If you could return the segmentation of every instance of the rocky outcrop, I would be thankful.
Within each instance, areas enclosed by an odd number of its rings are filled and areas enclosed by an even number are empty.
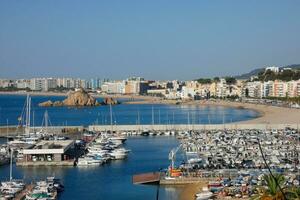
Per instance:
[[[40,103],[37,105],[44,107],[48,107],[53,106],[53,102],[50,100],[48,100],[48,101]]]
[[[50,100],[49,100],[45,102],[39,103],[39,106],[47,107],[54,106],[91,106],[110,105],[114,105],[119,104],[119,102],[110,97],[105,98],[103,101],[104,102],[99,103],[95,98],[88,94],[85,90],[81,89],[78,90],[73,92],[69,92],[68,96],[65,100],[61,101],[57,101],[53,102]]]
[[[98,106],[100,105],[95,98],[88,94],[85,90],[81,89],[78,90],[73,92],[69,92],[68,96],[65,100],[61,101],[57,101],[53,102],[49,100],[45,102],[40,103],[39,106],[79,106]]]
[[[68,99],[63,100],[63,105],[68,106],[95,106],[97,101],[96,100],[96,99],[88,94],[85,90],[81,89],[74,92],[70,92],[67,98]]]
[[[114,105],[119,104],[119,102],[111,97],[107,97],[103,100],[102,104],[105,105]]]

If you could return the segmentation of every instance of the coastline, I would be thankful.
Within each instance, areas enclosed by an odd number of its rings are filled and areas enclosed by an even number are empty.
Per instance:
[[[184,101],[182,102],[174,100],[153,100],[151,101],[147,100],[143,100],[145,101],[126,102],[126,104],[167,104],[174,105],[179,102],[179,105],[195,105],[202,106],[200,105],[207,106],[219,106],[235,108],[242,109],[247,109],[252,110],[258,113],[257,117],[253,119],[237,122],[233,122],[236,124],[300,124],[300,110],[295,108],[280,107],[276,106],[269,105],[255,104],[238,102],[219,100],[212,101],[210,100]]]
[[[276,106],[269,105],[255,104],[238,102],[219,100],[207,100],[185,101],[171,100],[167,100],[157,97],[148,96],[132,95],[110,95],[96,94],[92,94],[92,96],[100,98],[111,97],[117,99],[128,99],[130,100],[122,103],[123,104],[160,104],[179,105],[218,106],[228,107],[242,109],[247,109],[252,110],[258,113],[258,115],[256,118],[244,121],[236,122],[239,124],[300,124],[300,110],[295,108],[280,107]],[[67,93],[51,92],[29,92],[30,95],[35,96],[67,96]],[[1,91],[0,95],[26,95],[26,92],[5,92]]]
[[[110,97],[118,99],[123,99],[121,98],[133,100],[129,102],[140,102],[140,103],[145,101],[157,101],[161,99],[157,97],[138,95],[125,95],[115,94],[117,95],[111,94],[101,94],[91,93],[90,92],[91,96],[101,98]],[[68,96],[68,92],[62,93],[64,92],[34,92],[16,91],[0,91],[0,95],[21,95],[21,96],[29,94],[29,95],[34,96]],[[142,101],[134,101],[135,99],[140,100]]]

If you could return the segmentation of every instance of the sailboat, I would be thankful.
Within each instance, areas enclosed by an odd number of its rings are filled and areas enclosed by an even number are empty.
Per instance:
[[[127,139],[125,136],[121,135],[113,135],[113,121],[112,110],[112,106],[110,103],[110,124],[111,128],[110,133],[111,134],[109,138],[109,140],[110,140],[116,143],[120,144],[124,143]]]
[[[148,132],[150,133],[148,134],[152,136],[157,134],[155,132],[154,129],[154,109],[152,105],[152,131]]]
[[[23,182],[23,180],[19,180],[13,179],[12,174],[12,167],[13,153],[13,149],[10,149],[10,176],[9,181],[7,181],[1,182],[1,184],[0,188],[1,194],[3,194],[5,199],[7,199],[14,198],[16,194],[24,189],[25,185]]]
[[[31,122],[30,119],[31,121],[31,98],[28,93],[27,95],[25,105],[26,112],[25,113],[25,123],[24,134],[16,136],[17,139],[15,139],[11,141],[8,142],[9,145],[13,145],[16,146],[29,144],[30,145],[35,144],[39,139],[40,138],[36,137],[35,133],[32,133],[31,130],[30,126]],[[23,110],[20,119],[19,117],[20,124],[22,127],[23,119]]]

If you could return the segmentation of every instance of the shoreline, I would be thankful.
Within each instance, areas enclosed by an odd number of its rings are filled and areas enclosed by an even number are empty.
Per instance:
[[[273,106],[271,105],[255,104],[239,102],[219,100],[212,101],[210,100],[182,101],[184,102],[173,100],[154,100],[152,101],[145,101],[125,102],[125,104],[158,104],[181,105],[204,106],[219,106],[240,109],[245,109],[252,110],[258,113],[257,117],[249,120],[245,120],[237,122],[227,123],[228,124],[300,124],[300,109],[283,107]]]
[[[135,101],[132,101],[136,99],[139,100],[143,100],[148,101],[152,100],[156,101],[161,99],[157,97],[138,95],[132,95],[108,94],[101,94],[91,93],[90,92],[91,96],[101,98],[110,97],[118,99],[122,99],[123,98],[133,100],[131,101],[129,102],[135,102]],[[28,94],[31,96],[50,96],[48,97],[55,96],[68,96],[68,92],[65,93],[61,92],[34,92],[16,91],[10,91],[8,92],[4,91],[0,91],[0,95],[18,95],[23,96]],[[144,102],[142,101],[136,101],[138,102]]]
[[[100,98],[111,97],[117,99],[125,98],[130,100],[122,103],[123,104],[155,104],[178,105],[182,105],[205,106],[220,106],[241,109],[247,109],[252,110],[258,113],[258,117],[251,119],[232,123],[239,124],[300,124],[300,110],[295,108],[291,108],[274,106],[270,105],[256,104],[237,102],[232,101],[216,100],[207,100],[185,101],[171,100],[167,100],[157,97],[148,96],[132,95],[110,95],[96,94],[92,94],[92,96]],[[49,92],[29,92],[30,95],[35,96],[67,96],[67,93]],[[26,92],[5,92],[1,91],[0,95],[26,95]]]

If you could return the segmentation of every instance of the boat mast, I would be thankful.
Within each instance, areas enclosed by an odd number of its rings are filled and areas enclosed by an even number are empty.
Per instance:
[[[10,181],[12,181],[12,155],[13,151],[14,150],[10,149]]]
[[[111,135],[113,132],[113,124],[112,111],[112,106],[110,103],[109,107],[110,105],[110,119],[111,131]]]
[[[8,143],[8,131],[9,133],[8,128],[8,119],[6,119],[7,124],[6,129],[7,141],[7,145]]]
[[[35,122],[34,124],[35,118],[35,113],[33,109],[33,131],[35,134]]]
[[[30,99],[29,94],[27,94],[26,105],[26,118],[25,133],[27,133],[27,134],[31,131],[29,130],[30,128],[30,115],[31,99],[30,101],[31,97]]]
[[[190,131],[190,119],[189,110],[187,114],[188,124],[188,128]]]
[[[48,128],[48,111],[46,110],[44,114],[45,122],[45,129],[47,132]]]
[[[140,131],[140,114],[139,109],[137,115],[138,113],[138,121],[137,119],[138,123],[138,131]]]
[[[160,109],[158,110],[159,116],[158,115],[159,118],[159,124],[161,124],[160,113]]]
[[[152,104],[152,125],[154,125],[154,109]]]

